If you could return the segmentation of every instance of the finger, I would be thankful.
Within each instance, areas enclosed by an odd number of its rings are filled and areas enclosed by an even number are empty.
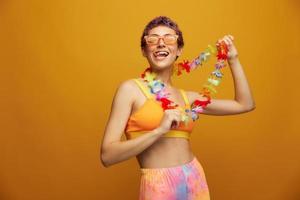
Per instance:
[[[229,46],[233,46],[234,45],[232,40],[230,40],[230,42]]]
[[[178,115],[182,112],[181,111],[173,109],[174,110],[171,110],[167,113],[170,113],[172,115]]]
[[[233,44],[232,40],[227,36],[224,36],[224,40],[227,46],[229,46]]]
[[[180,122],[182,118],[183,113],[182,115],[182,113],[178,113],[176,116],[176,119]]]
[[[231,44],[230,43],[230,39],[226,36],[225,37],[224,35],[223,40],[226,44],[227,45]]]
[[[178,114],[180,114],[182,111],[178,109],[174,109],[173,113]]]
[[[177,116],[176,120],[178,123],[178,125],[181,121],[181,115],[180,115],[178,116]]]
[[[231,35],[227,35],[232,39],[230,40],[234,40],[234,37]]]
[[[227,34],[225,37],[224,35],[224,39],[231,41],[231,39]]]
[[[233,44],[233,40],[234,40],[232,36],[231,35],[227,35],[227,37],[230,41],[231,44]]]
[[[166,112],[171,113],[176,113],[178,111],[175,109],[167,109]]]
[[[227,36],[230,40],[230,45],[233,46],[234,44],[233,40],[233,36],[229,35]]]
[[[172,115],[171,115],[169,119],[172,121],[176,120],[174,121],[180,121],[181,117],[181,115],[179,114],[174,113],[176,114]]]

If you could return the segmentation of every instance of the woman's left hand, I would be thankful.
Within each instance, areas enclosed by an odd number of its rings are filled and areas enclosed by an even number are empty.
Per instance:
[[[236,48],[233,43],[234,37],[231,35],[225,35],[221,40],[220,38],[217,42],[217,46],[220,42],[224,41],[228,47],[228,51],[229,49],[227,56],[228,62],[230,62],[238,58],[238,53]]]

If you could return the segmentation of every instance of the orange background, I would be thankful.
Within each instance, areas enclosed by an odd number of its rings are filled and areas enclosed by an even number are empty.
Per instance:
[[[209,1],[65,1],[29,1],[1,0],[0,5],[1,124],[0,155],[0,200],[12,200],[121,199],[137,199],[139,183],[138,165],[135,158],[106,168],[101,165],[99,151],[104,129],[110,110],[112,99],[118,85],[121,81],[138,76],[149,65],[141,54],[139,43],[143,28],[154,16],[167,15],[176,21],[182,30],[185,41],[184,53],[179,59],[192,59],[209,45],[226,34],[231,34],[235,37],[234,41],[256,102],[256,109],[252,112],[240,115],[226,116],[202,116],[195,128],[192,137],[192,149],[204,167],[213,200],[295,200],[300,198],[300,162],[299,158],[300,138],[296,120],[299,109],[298,77],[299,67],[300,3],[296,0]],[[189,90],[199,90],[212,68],[213,60],[200,70],[173,80],[176,86]],[[229,68],[224,68],[225,76],[215,98],[233,98],[233,83]]]

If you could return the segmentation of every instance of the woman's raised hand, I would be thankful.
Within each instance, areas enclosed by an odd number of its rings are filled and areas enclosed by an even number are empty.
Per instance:
[[[216,43],[217,47],[222,41],[225,42],[228,47],[228,51],[229,49],[227,56],[229,62],[235,60],[233,59],[237,59],[238,55],[238,53],[236,47],[235,47],[233,42],[234,38],[232,35],[225,35],[225,36],[217,41]]]

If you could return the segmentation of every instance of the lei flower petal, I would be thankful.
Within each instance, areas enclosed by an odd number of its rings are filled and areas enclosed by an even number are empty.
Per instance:
[[[161,98],[160,101],[162,102],[162,106],[164,110],[169,109],[175,109],[178,105],[175,104],[175,106],[173,102],[166,98]]]
[[[196,106],[194,107],[200,106],[201,107],[205,107],[209,104],[211,103],[210,99],[202,101],[200,100],[195,100],[193,103],[193,107]]]
[[[227,55],[229,50],[225,42],[223,40],[217,47],[218,51],[217,58],[220,60],[225,60],[227,59]]]
[[[177,69],[178,73],[177,74],[178,76],[182,74],[182,72],[180,71],[185,70],[188,74],[190,71],[190,65],[188,61],[182,61],[184,62],[180,62],[178,65],[178,71]]]
[[[141,78],[144,78],[146,73],[147,72],[151,72],[151,68],[149,66],[148,69],[147,67],[141,75]]]
[[[210,45],[208,45],[207,51],[211,53],[212,54],[216,54],[217,50],[218,49],[214,46]]]
[[[216,76],[218,78],[222,78],[223,74],[218,70],[220,69],[217,69],[211,73]]]
[[[164,84],[158,81],[154,80],[153,82],[152,80],[151,89],[151,93],[155,94],[159,92],[164,88]]]
[[[190,119],[190,117],[188,115],[184,114],[182,115],[181,116],[181,121],[183,121],[185,125],[185,127],[188,123]]]
[[[157,93],[156,100],[159,100],[163,98],[167,98],[169,94],[170,95],[171,94],[166,92],[166,88],[165,87]]]
[[[209,89],[210,93],[216,94],[217,92],[215,88],[211,85],[207,84],[205,84],[204,86],[208,91]]]
[[[156,75],[155,73],[150,72],[146,72],[144,78],[146,81],[151,82],[155,79]]]
[[[218,86],[220,84],[220,80],[216,79],[208,78],[208,82],[215,86]]]
[[[191,116],[193,121],[197,120],[199,117],[199,116],[196,112],[192,112]]]

